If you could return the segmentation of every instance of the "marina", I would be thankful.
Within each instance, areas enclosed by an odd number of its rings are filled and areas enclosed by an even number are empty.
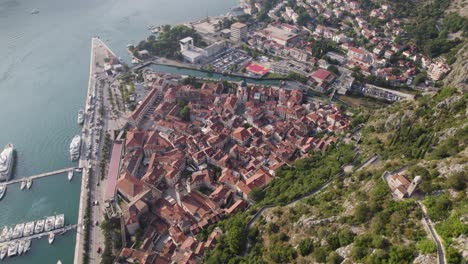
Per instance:
[[[2,259],[6,256],[11,257],[25,253],[29,251],[33,239],[38,239],[47,236],[49,244],[52,244],[57,234],[63,234],[71,230],[76,229],[77,225],[69,225],[65,226],[65,214],[60,214],[58,215],[50,216],[45,219],[18,224],[13,227],[9,227],[7,226],[3,227],[0,237],[0,259]]]

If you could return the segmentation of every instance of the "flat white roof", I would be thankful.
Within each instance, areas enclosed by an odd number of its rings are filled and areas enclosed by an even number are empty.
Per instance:
[[[191,41],[194,39],[191,37],[187,37],[179,41],[182,43],[186,43]]]

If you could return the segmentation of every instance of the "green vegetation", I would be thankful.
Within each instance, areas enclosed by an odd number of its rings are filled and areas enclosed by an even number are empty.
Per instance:
[[[266,191],[262,204],[277,204],[281,205],[303,196],[317,189],[330,179],[340,172],[343,165],[351,163],[354,157],[353,148],[349,145],[339,145],[335,147],[331,147],[326,153],[315,153],[309,158],[299,160],[293,163],[293,166],[282,166],[276,173],[276,178],[270,183],[269,187]]]
[[[412,20],[412,22],[407,29],[411,36],[413,37],[416,44],[424,54],[431,57],[435,57],[448,52],[458,44],[461,40],[448,40],[448,32],[455,32],[459,30],[463,30],[463,33],[466,34],[467,24],[467,20],[458,16],[457,14],[452,13],[446,16],[443,20],[442,26],[439,32],[437,21],[443,17],[444,12],[447,8],[450,2],[449,0],[442,0],[438,1],[432,1],[428,4],[415,6],[412,10],[413,13],[408,15]]]
[[[154,35],[149,36],[146,40],[140,42],[137,46],[137,48],[132,51],[134,56],[139,57],[138,52],[140,50],[148,50],[151,55],[165,57],[173,59],[182,59],[179,49],[179,41],[184,38],[188,37],[192,37],[194,40],[194,45],[200,47],[206,46],[206,43],[202,39],[202,38],[195,30],[185,26],[181,25],[176,26],[172,27],[168,25],[162,26],[162,31],[157,39]]]
[[[416,244],[416,246],[423,254],[432,253],[436,253],[437,251],[437,247],[435,243],[431,240],[429,239],[425,239],[420,241]]]
[[[115,258],[114,249],[120,249],[121,245],[121,239],[120,226],[119,221],[113,222],[109,220],[106,216],[102,223],[101,223],[100,227],[104,236],[104,249],[101,256],[101,264],[112,264]]]
[[[308,79],[306,76],[301,75],[294,72],[289,72],[287,76],[286,75],[287,79],[297,81],[302,83],[305,84],[307,83]]]
[[[460,263],[461,256],[457,249],[457,237],[468,232],[468,225],[462,222],[461,218],[468,210],[466,202],[467,175],[465,171],[443,173],[440,169],[441,164],[463,164],[468,160],[459,153],[467,148],[468,136],[464,118],[468,97],[450,88],[446,88],[433,95],[421,96],[414,102],[402,102],[374,112],[361,111],[354,116],[351,126],[355,127],[362,122],[366,123],[362,130],[362,143],[356,147],[339,143],[324,153],[313,153],[310,158],[299,160],[278,170],[275,178],[265,190],[254,190],[250,197],[257,202],[252,208],[218,224],[224,232],[218,245],[205,256],[205,263],[340,263],[343,259],[335,252],[339,248],[350,246],[350,253],[346,260],[358,263],[411,263],[419,254],[434,254],[437,250],[435,243],[431,240],[421,224],[422,212],[417,202],[413,199],[393,200],[388,187],[381,177],[384,172],[407,166],[405,174],[410,179],[420,175],[423,180],[419,189],[426,193],[424,201],[430,217],[445,243],[448,263]],[[362,155],[358,161],[377,153],[381,156],[381,164],[339,177],[332,177],[342,171],[342,166],[353,161],[356,150]],[[277,205],[273,208],[266,209],[249,230],[245,230],[247,222],[259,208],[267,205]],[[330,179],[332,183],[321,192],[293,205],[289,203],[317,189]],[[457,196],[448,192],[430,195],[433,191],[445,189],[457,192]],[[307,224],[312,220],[321,222],[321,224]],[[250,245],[249,250],[245,248],[246,243]]]

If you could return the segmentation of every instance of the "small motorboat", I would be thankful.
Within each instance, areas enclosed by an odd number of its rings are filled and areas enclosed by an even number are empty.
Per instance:
[[[37,9],[33,9],[32,11],[31,9],[31,14],[34,15],[39,14],[39,10]]]
[[[22,182],[21,180],[20,189],[23,190],[24,190],[26,186],[26,182],[24,179]]]
[[[70,170],[68,173],[68,180],[71,181],[73,177],[73,170]]]
[[[61,260],[59,260],[58,259],[57,264],[62,264]]]
[[[32,179],[27,179],[26,184],[26,188],[29,189],[31,188],[32,184]]]
[[[1,184],[3,185],[0,185],[0,201],[4,196],[5,195],[7,186],[5,184]]]
[[[53,243],[55,238],[55,234],[51,232],[50,234],[49,232],[48,239],[49,244],[52,244]]]

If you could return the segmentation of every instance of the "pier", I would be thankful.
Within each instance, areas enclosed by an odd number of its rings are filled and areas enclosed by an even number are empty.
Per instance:
[[[55,229],[50,231],[45,231],[41,233],[28,236],[21,237],[16,239],[14,239],[0,243],[0,247],[6,246],[12,243],[13,243],[17,242],[21,240],[34,239],[38,239],[44,237],[48,238],[47,237],[49,233],[59,234],[63,234],[69,231],[77,228],[77,227],[76,223],[75,225],[71,225],[65,226],[62,228]]]
[[[67,168],[53,171],[39,174],[27,177],[15,179],[13,180],[1,183],[0,184],[5,185],[7,185],[19,183],[28,179],[33,180],[41,178],[55,175],[63,173],[76,169],[78,167],[69,167],[71,168]]]

